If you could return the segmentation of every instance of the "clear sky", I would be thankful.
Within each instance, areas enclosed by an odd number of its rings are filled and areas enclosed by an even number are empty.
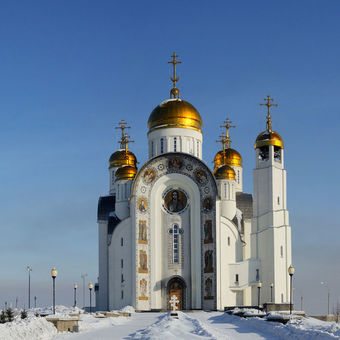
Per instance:
[[[340,36],[340,2],[335,0],[317,1],[87,1],[27,1],[3,0],[0,4],[0,143],[1,164],[0,211],[0,304],[13,301],[19,296],[19,305],[27,304],[27,265],[32,266],[32,296],[38,296],[38,305],[51,304],[51,285],[50,270],[54,265],[60,271],[57,280],[57,304],[72,304],[73,282],[81,283],[80,275],[85,272],[94,283],[98,274],[96,213],[98,196],[108,193],[109,178],[107,169],[109,156],[118,146],[118,132],[113,128],[120,119],[126,119],[132,127],[129,132],[136,142],[131,147],[141,164],[145,162],[147,153],[146,124],[152,109],[169,96],[171,71],[167,62],[175,50],[183,62],[179,67],[181,97],[189,101],[200,111],[204,126],[203,158],[210,166],[218,147],[215,141],[220,133],[219,125],[229,116],[237,127],[231,131],[232,145],[243,155],[245,191],[252,192],[252,170],[254,166],[254,140],[265,127],[265,108],[258,106],[269,93],[280,106],[273,111],[273,129],[280,133],[285,142],[285,163],[288,175],[288,205],[292,227],[295,294],[298,309],[301,294],[304,298],[304,308],[311,313],[325,313],[327,309],[327,288],[319,284],[326,280],[331,292],[331,305],[339,298],[340,277],[339,174],[340,157],[336,139],[339,132]]]

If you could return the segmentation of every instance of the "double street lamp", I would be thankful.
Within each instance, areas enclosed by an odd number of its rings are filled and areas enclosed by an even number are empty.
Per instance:
[[[288,269],[288,273],[290,276],[290,316],[292,313],[292,294],[293,290],[292,285],[292,280],[295,270],[295,269],[291,264]]]
[[[93,285],[91,281],[88,285],[90,296],[90,313],[92,313],[92,293]]]
[[[51,276],[53,280],[53,314],[55,314],[55,279],[58,273],[56,269],[55,268],[54,266],[51,271]]]
[[[263,284],[259,281],[257,282],[258,294],[258,312],[260,312],[260,292],[262,285]]]

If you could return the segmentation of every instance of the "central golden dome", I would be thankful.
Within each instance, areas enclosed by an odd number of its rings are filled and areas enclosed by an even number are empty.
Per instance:
[[[149,132],[159,129],[168,128],[185,128],[194,130],[201,131],[203,125],[201,116],[194,106],[188,102],[177,98],[167,100],[158,105],[152,112],[149,117],[148,124]]]
[[[223,154],[223,150],[219,151],[216,155],[214,159],[214,161],[215,169],[225,164],[231,166],[243,167],[242,166],[242,158],[240,154],[235,150],[231,148],[227,148],[226,150],[225,148],[225,158],[224,160]]]

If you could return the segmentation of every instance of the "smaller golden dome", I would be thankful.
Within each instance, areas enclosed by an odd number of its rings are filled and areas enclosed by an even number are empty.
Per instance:
[[[235,172],[233,168],[228,165],[223,165],[214,171],[214,175],[217,181],[218,180],[235,180]]]
[[[133,180],[137,172],[137,168],[133,166],[128,165],[122,167],[117,170],[115,176],[116,176],[116,180]]]
[[[284,147],[283,141],[280,135],[277,133],[273,131],[269,131],[267,130],[262,132],[258,135],[258,136],[255,143],[255,149],[264,146],[268,146],[272,145],[273,146],[277,146],[283,149]]]
[[[123,149],[117,151],[112,154],[109,160],[110,166],[109,168],[117,167],[121,167],[125,165],[129,165],[134,166],[137,164],[137,160],[135,156],[131,151]]]
[[[231,148],[227,148],[226,150],[225,148],[225,161],[223,155],[223,150],[219,151],[216,155],[214,159],[215,168],[217,168],[224,164],[231,166],[235,166],[242,167],[242,158],[240,154],[235,150]]]
[[[202,119],[199,113],[193,105],[186,101],[178,98],[176,99],[170,99],[165,101],[160,104],[154,109],[150,115],[148,122],[149,133],[150,132],[157,129],[168,128],[185,128],[194,130],[201,131],[202,127]]]

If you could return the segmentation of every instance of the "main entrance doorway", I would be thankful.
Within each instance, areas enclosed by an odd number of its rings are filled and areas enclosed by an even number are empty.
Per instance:
[[[177,300],[179,301],[177,304],[177,310],[181,310],[185,308],[184,303],[185,285],[184,281],[180,278],[178,277],[174,277],[176,278],[171,279],[168,284],[168,307],[169,305],[169,300],[173,297],[171,296],[176,296]]]

